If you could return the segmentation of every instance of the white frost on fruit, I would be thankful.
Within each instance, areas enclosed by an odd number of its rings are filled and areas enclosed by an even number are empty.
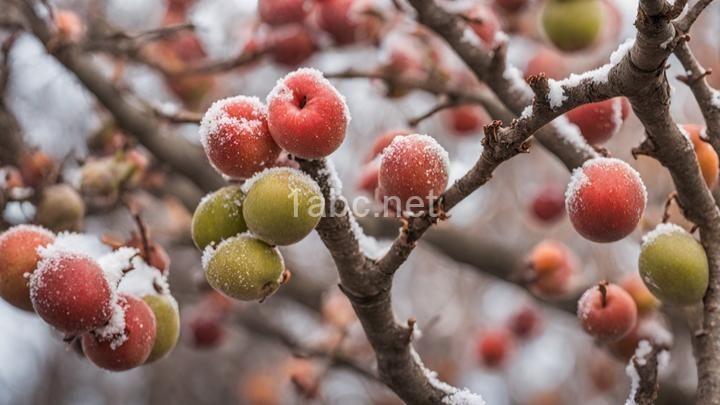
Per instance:
[[[330,89],[340,102],[342,106],[342,110],[345,118],[346,124],[349,124],[351,120],[351,115],[345,98],[319,70],[305,67],[296,70],[277,80],[275,87],[271,90],[266,99],[267,106],[271,105],[276,100],[282,102],[291,102],[294,98],[294,90],[289,87],[285,82],[290,78],[298,76],[303,76],[311,80],[313,86]]]
[[[652,243],[659,237],[663,235],[668,235],[674,233],[679,233],[685,235],[690,235],[683,228],[678,225],[671,223],[661,223],[656,226],[653,230],[645,234],[642,238],[642,246],[648,245]]]

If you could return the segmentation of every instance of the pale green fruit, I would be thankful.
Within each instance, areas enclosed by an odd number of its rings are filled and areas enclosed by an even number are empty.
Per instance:
[[[243,217],[242,206],[245,196],[238,186],[226,186],[210,194],[203,199],[195,210],[192,221],[192,238],[196,246],[201,249],[211,244],[217,244],[223,240],[247,231],[247,226]]]
[[[259,178],[251,183],[243,207],[244,218],[250,231],[261,239],[273,245],[287,245],[298,242],[307,236],[318,224],[324,211],[324,201],[320,188],[309,176],[297,170],[288,168],[270,169],[262,174]]]
[[[148,295],[142,298],[147,303],[154,313],[156,320],[156,338],[150,355],[145,363],[151,363],[164,357],[176,346],[180,332],[180,320],[177,302],[171,295]]]
[[[602,3],[598,0],[548,0],[542,12],[542,26],[549,40],[558,48],[564,51],[575,51],[587,48],[598,38],[604,21]]]
[[[65,231],[80,231],[84,220],[85,212],[85,205],[82,199],[75,189],[66,184],[56,184],[44,189],[37,207],[35,218],[35,222],[56,232]]]
[[[214,248],[210,245],[203,254],[203,265],[208,283],[215,289],[231,297],[244,301],[261,300],[275,292],[283,281],[284,265],[283,259],[278,249],[273,247],[262,241],[246,234],[227,239]]]
[[[680,227],[670,224],[660,224],[656,230],[645,236],[641,251],[639,262],[640,275],[650,291],[662,301],[677,305],[690,305],[701,301],[708,287],[709,269],[706,254],[702,246],[689,234]]]

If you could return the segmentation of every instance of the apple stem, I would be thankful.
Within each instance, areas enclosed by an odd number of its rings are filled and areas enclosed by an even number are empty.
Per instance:
[[[601,304],[603,308],[607,306],[607,287],[608,283],[604,281],[598,284],[598,287],[601,294]]]

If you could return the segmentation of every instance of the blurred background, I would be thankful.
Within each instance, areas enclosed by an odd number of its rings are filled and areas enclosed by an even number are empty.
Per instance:
[[[206,191],[188,181],[117,126],[96,98],[30,34],[0,28],[0,41],[16,36],[7,56],[9,76],[2,103],[17,120],[27,149],[49,156],[57,178],[81,191],[83,167],[90,161],[131,149],[143,159],[140,175],[114,195],[83,195],[88,207],[78,231],[124,239],[135,226],[120,197],[132,196],[154,236],[171,257],[170,286],[180,305],[183,328],[180,342],[168,359],[124,373],[105,372],[90,364],[38,317],[0,302],[0,404],[157,404],[226,403],[249,404],[399,404],[395,395],[375,378],[373,353],[337,284],[337,271],[317,234],[282,250],[293,279],[265,303],[235,303],[211,291],[203,282],[199,253],[188,236],[193,207]],[[640,228],[630,237],[612,244],[596,244],[579,237],[563,212],[541,221],[533,204],[540,194],[561,198],[571,174],[556,158],[536,144],[530,152],[501,165],[490,182],[454,209],[451,218],[431,231],[396,275],[393,290],[397,319],[416,318],[419,331],[414,343],[425,364],[444,380],[482,395],[489,405],[614,404],[625,402],[630,385],[624,369],[642,330],[624,348],[599,346],[581,330],[574,314],[576,297],[587,287],[603,279],[619,282],[636,273],[641,235],[661,220],[666,200],[673,187],[667,172],[651,158],[633,159],[630,152],[643,138],[643,129],[632,113],[604,148],[638,169],[648,189],[648,206]],[[441,40],[420,29],[389,0],[355,0],[356,37],[348,42],[317,25],[312,13],[304,27],[312,37],[311,51],[302,56],[302,41],[289,45],[295,52],[278,50],[280,28],[260,24],[254,0],[49,1],[54,10],[72,13],[66,36],[80,44],[106,79],[152,109],[165,132],[199,145],[198,126],[191,121],[215,100],[238,94],[265,97],[277,80],[300,65],[314,67],[329,75],[350,71],[393,73],[395,68],[413,80],[438,80],[486,93]],[[389,87],[382,79],[331,79],[346,98],[353,118],[345,142],[331,157],[343,182],[345,197],[370,196],[362,187],[361,176],[375,138],[389,130],[411,128],[407,122],[433,109],[439,98],[426,92]],[[539,69],[559,78],[602,65],[621,42],[634,35],[635,0],[605,0],[603,32],[592,48],[565,54],[548,44],[538,23],[542,0],[512,13],[480,0],[449,2],[451,7],[487,6],[510,37],[509,58],[522,72],[541,62],[532,59],[543,52],[548,60]],[[452,181],[466,172],[479,156],[482,128],[490,119],[482,107],[465,107],[443,111],[419,122],[415,131],[433,136],[450,152]],[[671,362],[661,372],[660,404],[690,403],[696,384],[695,367],[683,313],[653,311],[642,321],[674,333]],[[542,294],[522,281],[531,249],[544,240],[561,241],[576,257],[570,287],[561,294]],[[693,29],[691,46],[705,67],[720,70],[720,4],[711,5]],[[688,88],[674,77],[684,71],[673,57],[669,73],[674,90],[672,112],[678,123],[702,123],[702,117]],[[195,27],[142,44],[141,51],[125,53],[102,41],[121,41],[107,33],[131,34],[189,21]],[[275,49],[234,66],[178,78],[167,72],[250,54],[264,43],[272,43]],[[38,206],[31,197],[4,200],[3,227],[32,221]],[[397,232],[398,222],[370,217],[359,221],[385,248]],[[686,225],[677,207],[670,207],[671,221]],[[711,85],[720,86],[720,77],[710,76]]]

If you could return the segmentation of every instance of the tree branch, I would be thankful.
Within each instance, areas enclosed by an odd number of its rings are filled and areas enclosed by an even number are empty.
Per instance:
[[[137,138],[153,155],[190,179],[202,190],[209,191],[220,187],[224,183],[219,175],[209,166],[201,148],[183,139],[163,133],[160,123],[152,112],[135,105],[113,86],[95,67],[91,60],[81,53],[81,49],[73,44],[64,44],[60,46],[53,46],[54,39],[46,22],[36,14],[32,0],[11,0],[22,12],[32,32],[43,44],[46,48],[62,65],[76,76],[90,92],[94,94],[103,105],[113,116],[120,127]]]
[[[668,355],[668,348],[657,345],[652,345],[644,340],[639,344],[634,356],[627,365],[626,372],[631,378],[632,385],[627,404],[644,405],[654,405],[657,397],[659,387],[658,384],[658,370],[660,366],[660,361],[661,355]]]

